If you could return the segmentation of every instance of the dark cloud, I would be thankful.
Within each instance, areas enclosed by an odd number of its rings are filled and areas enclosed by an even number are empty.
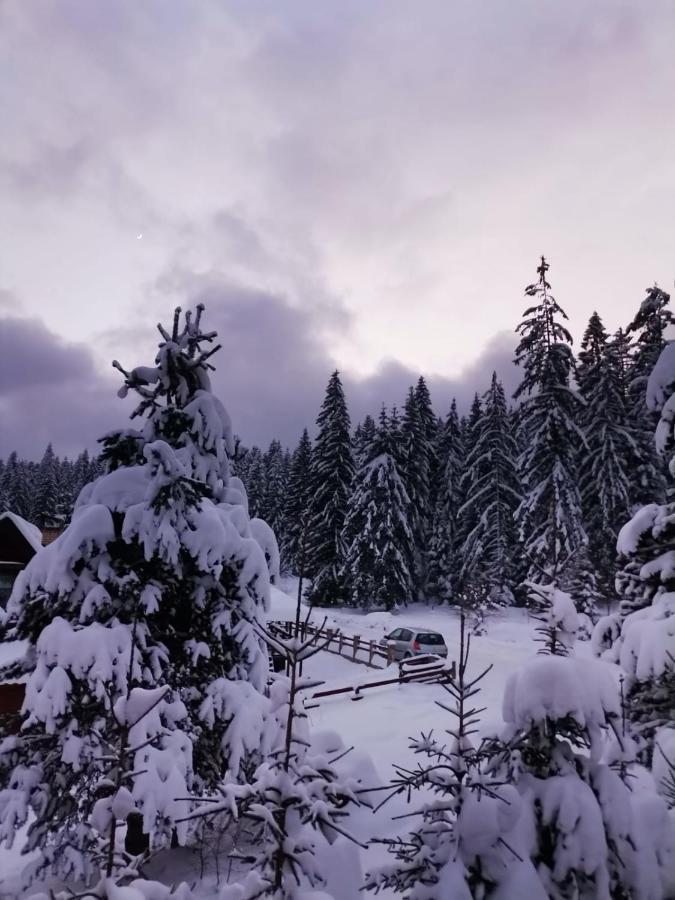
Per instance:
[[[336,364],[318,339],[323,323],[319,315],[292,307],[284,298],[212,278],[202,284],[197,278],[185,307],[201,302],[206,304],[205,326],[217,331],[222,348],[214,358],[213,388],[229,410],[236,430],[246,444],[266,445],[275,436],[292,447],[305,426],[312,431],[328,379]],[[50,440],[59,453],[72,455],[86,446],[94,450],[99,435],[126,424],[130,405],[117,399],[118,380],[98,370],[87,345],[64,342],[35,319],[6,318],[0,321],[1,347],[0,404],[3,426],[0,441],[0,457],[14,449],[30,457],[38,457]],[[510,334],[497,334],[470,368],[454,379],[426,373],[436,412],[444,416],[454,395],[462,409],[467,409],[475,390],[485,391],[493,370],[497,370],[510,392],[514,384],[513,339]],[[395,361],[388,361],[367,378],[342,373],[353,423],[370,413],[376,416],[381,404],[402,406],[408,388],[421,374]],[[107,346],[127,366],[152,363],[156,333],[147,325],[112,332]],[[167,304],[163,320],[170,322],[171,308]]]
[[[3,319],[0,331],[0,396],[6,396],[19,388],[46,387],[56,385],[67,385],[72,382],[90,380],[94,370],[93,362],[87,349],[68,344],[48,330],[40,320],[9,317]]]
[[[120,402],[115,395],[115,382],[98,371],[89,348],[85,344],[66,343],[36,319],[8,317],[0,319],[0,456],[6,456],[13,449],[30,458],[38,458],[50,440],[63,455],[73,455],[86,447],[94,450],[97,436],[114,427],[120,416]]]

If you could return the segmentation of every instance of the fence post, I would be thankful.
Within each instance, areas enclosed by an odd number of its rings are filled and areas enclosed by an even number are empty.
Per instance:
[[[332,643],[334,639],[334,629],[328,628],[326,631],[326,636],[328,640],[326,647],[329,651]]]
[[[392,645],[388,643],[387,648],[387,666],[391,665],[394,661],[394,649]]]
[[[353,640],[353,659],[356,659],[358,649],[359,649],[360,640],[360,636],[358,635],[354,635]]]

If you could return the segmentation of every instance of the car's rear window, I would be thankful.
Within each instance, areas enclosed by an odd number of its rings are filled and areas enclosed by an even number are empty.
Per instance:
[[[444,640],[443,636],[437,633],[419,633],[416,638],[420,644],[431,645],[444,645]]]

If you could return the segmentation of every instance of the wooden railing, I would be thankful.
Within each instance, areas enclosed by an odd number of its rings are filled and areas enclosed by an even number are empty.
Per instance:
[[[398,677],[370,682],[362,682],[355,685],[340,687],[316,692],[310,696],[312,700],[317,700],[331,696],[350,693],[352,700],[360,700],[363,696],[363,692],[375,688],[396,685],[400,685],[413,682],[428,684],[448,684],[454,680],[456,673],[455,662],[450,663],[437,657],[427,656],[421,656],[400,661]]]
[[[358,635],[346,635],[338,629],[318,627],[308,622],[301,622],[299,626],[301,639],[305,640],[310,637],[315,636],[325,644],[324,649],[329,652],[374,669],[385,669],[394,661],[393,648],[384,648],[375,640],[365,641]],[[295,623],[290,621],[271,621],[267,626],[271,633],[283,638],[291,638],[295,633]]]

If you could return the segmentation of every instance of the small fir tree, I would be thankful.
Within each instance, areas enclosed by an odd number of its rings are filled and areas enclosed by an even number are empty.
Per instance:
[[[355,845],[360,843],[347,829],[352,808],[360,805],[360,796],[367,794],[358,777],[344,771],[343,762],[349,751],[333,736],[330,746],[321,746],[310,734],[307,713],[301,700],[301,692],[315,688],[323,682],[300,676],[302,664],[326,646],[316,633],[308,640],[303,639],[297,608],[296,627],[288,638],[266,630],[261,632],[272,650],[286,661],[287,677],[276,676],[270,690],[271,707],[268,719],[271,733],[264,738],[268,749],[262,762],[246,785],[225,784],[221,789],[219,798],[191,814],[191,819],[225,817],[225,822],[246,821],[253,829],[247,852],[240,850],[232,855],[246,863],[249,870],[242,883],[225,888],[221,895],[224,900],[256,900],[265,896],[277,900],[302,900],[319,891],[321,897],[331,900],[322,863],[338,838],[345,837]],[[353,858],[349,861],[358,867],[358,861]]]
[[[460,641],[457,679],[443,684],[450,698],[448,702],[437,701],[438,706],[452,717],[445,738],[434,737],[433,731],[411,741],[411,750],[426,760],[412,769],[397,766],[391,790],[384,803],[399,793],[425,792],[424,800],[407,817],[420,822],[408,836],[383,840],[396,861],[367,875],[366,888],[376,891],[388,888],[413,900],[445,897],[460,900],[493,896],[508,897],[520,895],[539,900],[546,900],[535,869],[527,856],[527,826],[518,828],[523,805],[515,791],[500,780],[486,775],[484,768],[486,757],[485,745],[473,743],[482,709],[474,705],[481,683],[491,667],[472,677],[468,676],[470,638],[463,613],[460,619]]]

